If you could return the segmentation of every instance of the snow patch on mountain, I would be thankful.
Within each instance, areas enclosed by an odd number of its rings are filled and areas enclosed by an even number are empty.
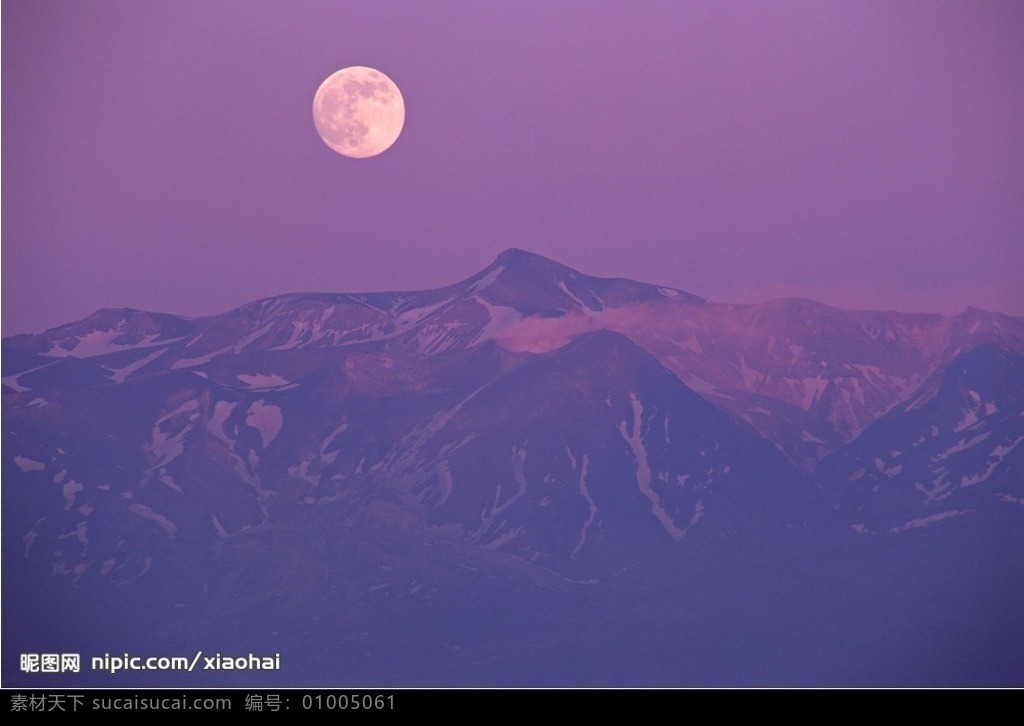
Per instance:
[[[643,405],[633,392],[630,397],[633,413],[633,420],[632,433],[627,433],[628,422],[624,421],[619,424],[620,433],[633,451],[637,466],[637,484],[642,493],[650,500],[652,512],[669,535],[678,542],[684,536],[685,531],[678,528],[672,519],[661,505],[659,496],[651,487],[652,475],[641,433]]]
[[[935,522],[965,514],[969,510],[950,510],[911,520],[889,530],[894,534],[913,529],[927,526]]]
[[[321,446],[319,453],[320,459],[325,463],[333,463],[339,454],[340,447],[334,449],[330,451],[327,450],[335,441],[340,436],[349,429],[347,421],[343,421],[339,426],[334,429],[330,435],[326,438]]]
[[[84,489],[84,485],[72,479],[64,483],[62,487],[62,494],[65,500],[65,511],[69,511],[74,504],[76,494]]]
[[[246,425],[257,429],[260,433],[264,449],[276,438],[283,426],[283,417],[280,407],[272,404],[267,404],[262,398],[251,404],[247,413]]]
[[[74,529],[57,536],[57,540],[74,538],[78,540],[84,547],[88,547],[89,541],[87,527],[87,522],[81,520]]]
[[[954,428],[954,432],[959,432],[976,424],[979,420],[977,413],[977,409],[972,408],[964,411],[963,415],[958,424]]]
[[[527,454],[525,448],[513,447],[512,452],[512,465],[513,473],[518,489],[503,502],[501,501],[502,493],[502,484],[496,484],[493,504],[489,502],[481,514],[481,524],[473,535],[473,539],[477,540],[490,529],[497,515],[507,510],[525,494],[528,485],[524,473],[524,468]],[[487,546],[493,548],[519,534],[521,530],[517,528],[512,535],[496,544],[497,540],[491,541]]]
[[[438,506],[444,504],[452,494],[454,487],[454,481],[447,460],[443,460],[439,463],[438,470],[438,481],[440,486],[441,496]]]
[[[702,519],[704,515],[704,508],[702,500],[698,500],[694,507],[693,515],[691,517],[686,527],[683,528],[682,532],[683,536]]]
[[[310,327],[303,321],[292,321],[291,324],[292,329],[288,340],[284,343],[273,348],[273,350],[286,350],[296,348],[305,342],[310,342],[309,337]]]
[[[822,394],[831,382],[828,378],[814,377],[812,378],[807,378],[797,381],[798,385],[798,389],[801,393],[802,397],[799,405],[804,411],[809,410],[812,405],[820,399]]]
[[[511,329],[523,320],[523,316],[513,308],[492,304],[479,295],[472,300],[486,309],[488,318],[485,325],[477,334],[469,344],[470,347],[487,340],[498,338],[505,332]]]
[[[318,474],[314,474],[309,471],[312,461],[306,460],[296,465],[291,466],[287,468],[288,473],[294,477],[301,479],[313,486],[318,486],[320,483],[320,478]],[[311,504],[316,503],[315,499],[308,497],[305,502]]]
[[[281,376],[273,374],[237,374],[235,378],[253,390],[264,390],[278,388],[289,385],[291,382]]]
[[[180,338],[159,340],[160,335],[156,334],[149,335],[139,342],[126,344],[113,342],[124,335],[124,331],[112,330],[101,331],[97,330],[75,339],[69,347],[67,340],[60,342],[52,342],[50,348],[41,355],[52,357],[65,357],[88,358],[126,350],[169,344],[184,339]]]
[[[204,364],[216,357],[232,350],[232,346],[227,346],[194,358],[182,358],[175,361],[171,366],[172,369],[180,369]]]
[[[426,426],[426,431],[430,433],[435,433],[440,432],[457,413],[471,400],[485,388],[486,384],[478,388],[450,409],[439,412],[433,416]]]
[[[118,383],[123,383],[127,376],[143,367],[168,352],[168,348],[161,348],[147,356],[129,365],[119,369],[107,368],[112,374],[111,379]]]
[[[972,475],[965,476],[961,479],[960,486],[963,487],[972,486],[981,482],[988,478],[1002,462],[1024,439],[1024,437],[1019,437],[1011,444],[1007,446],[998,446],[994,449],[986,460],[984,470]]]
[[[426,354],[435,354],[442,353],[457,347],[463,336],[467,327],[466,323],[460,321],[452,322],[446,322],[439,320],[432,320],[423,324],[418,331],[416,338],[418,352]]]
[[[495,539],[488,542],[484,545],[487,549],[495,549],[511,541],[524,532],[524,528],[520,527],[516,527],[506,530],[497,536]]]
[[[149,470],[152,471],[167,464],[181,454],[184,450],[184,438],[193,429],[193,423],[200,415],[197,410],[199,405],[198,400],[190,399],[179,405],[176,409],[157,420],[152,430],[148,447],[150,454],[158,460]],[[187,415],[185,424],[181,426],[181,419]]]
[[[228,443],[233,443],[229,437],[224,427],[233,410],[237,406],[237,402],[222,401],[215,402],[213,416],[207,421],[206,426],[208,431],[218,438]]]
[[[588,490],[586,484],[586,478],[589,461],[588,457],[585,453],[582,457],[582,463],[580,468],[578,485],[581,495],[586,499],[589,509],[588,516],[581,529],[579,539],[575,547],[569,557],[575,559],[585,544],[587,532],[594,520],[597,511],[597,507]],[[569,450],[569,455],[575,469],[575,458]]]
[[[268,333],[272,332],[275,326],[274,323],[269,323],[257,328],[237,342],[232,348],[234,353],[239,353],[254,342]]]
[[[887,466],[885,462],[879,458],[875,458],[874,462],[877,470],[888,478],[891,478],[901,473],[903,465]]]
[[[22,472],[25,472],[37,470],[44,470],[47,466],[43,463],[23,456],[17,455],[14,458],[15,463]]]
[[[931,488],[920,482],[915,483],[915,489],[925,494],[927,504],[937,499],[944,499],[944,495],[952,488],[953,484],[947,480],[947,473],[941,469],[936,471],[938,475],[933,479]]]
[[[31,388],[20,385],[18,381],[19,376],[25,374],[18,374],[5,377],[0,380],[2,384],[12,389],[16,392],[25,392],[31,390]]]
[[[177,531],[177,526],[165,516],[154,511],[148,506],[138,503],[133,503],[129,505],[129,510],[141,517],[155,521],[168,535],[175,536]]]
[[[424,320],[436,312],[450,306],[453,301],[453,297],[447,297],[439,301],[427,305],[411,308],[404,310],[395,317],[395,325],[398,331],[395,335],[403,333],[411,329]]]
[[[166,473],[166,470],[161,470],[158,480],[176,492],[183,495],[185,494],[184,490],[175,482],[171,476]]]
[[[21,538],[24,545],[23,557],[28,557],[32,546],[35,541],[39,536],[37,529],[41,523],[45,522],[45,516],[36,521],[32,528]]]
[[[498,280],[502,272],[506,269],[504,265],[498,265],[492,270],[473,283],[470,289],[470,294],[475,294],[489,287]]]
[[[581,310],[586,310],[591,309],[589,305],[572,293],[563,281],[559,280],[556,285],[563,293],[577,304]]]
[[[216,515],[211,513],[211,523],[218,535],[218,537],[222,539],[230,537],[230,533],[225,529],[219,520]]]
[[[526,452],[525,447],[520,449],[514,447],[512,453],[512,461],[513,473],[517,486],[517,490],[514,495],[501,506],[497,506],[498,500],[497,496],[495,502],[496,506],[495,513],[503,511],[524,495],[528,486],[525,476],[525,472]]]
[[[980,443],[989,437],[990,434],[986,432],[975,436],[968,440],[964,438],[959,440],[956,444],[942,452],[935,455],[935,459],[940,460],[948,458],[951,454],[966,450]]]

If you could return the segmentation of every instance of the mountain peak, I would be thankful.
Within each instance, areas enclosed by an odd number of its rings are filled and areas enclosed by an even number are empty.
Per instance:
[[[534,274],[541,273],[554,274],[559,277],[569,275],[579,275],[576,271],[558,262],[535,253],[514,247],[503,250],[487,269],[494,269],[500,267],[511,271]]]
[[[497,257],[495,261],[498,264],[502,264],[507,265],[530,260],[542,260],[550,262],[547,258],[532,252],[515,247],[511,247],[502,251]]]
[[[475,290],[484,292],[490,302],[516,308],[522,313],[555,316],[571,311],[596,311],[665,296],[694,300],[700,299],[679,291],[664,292],[663,288],[626,279],[592,277],[541,255],[518,248],[512,247],[501,252],[493,263],[472,279],[478,286]]]

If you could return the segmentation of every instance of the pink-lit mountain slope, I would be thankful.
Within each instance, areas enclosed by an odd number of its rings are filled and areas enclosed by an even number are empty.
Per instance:
[[[605,330],[621,333],[650,354],[688,386],[768,439],[805,472],[913,393],[956,356],[987,343],[1024,353],[1024,320],[973,309],[956,316],[842,310],[803,299],[782,299],[756,305],[715,304],[676,290],[619,279],[592,278],[524,250],[509,249],[477,275],[449,287],[431,291],[352,294],[294,294],[265,299],[222,315],[194,320],[131,310],[102,310],[81,321],[36,335],[15,337],[6,341],[14,364],[3,381],[12,391],[30,387],[31,380],[66,374],[53,364],[89,361],[74,374],[119,382],[168,370],[188,371],[240,389],[273,390],[288,386],[304,367],[288,350],[373,350],[386,367],[405,357],[472,349],[490,341],[508,352],[542,354],[562,348],[584,333]]]

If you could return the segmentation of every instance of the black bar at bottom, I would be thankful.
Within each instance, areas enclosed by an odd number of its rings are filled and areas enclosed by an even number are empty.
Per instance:
[[[0,710],[12,713],[78,713],[108,711],[227,711],[253,713],[297,714],[316,711],[344,711],[350,714],[398,712],[425,714],[443,707],[459,712],[478,707],[496,709],[504,715],[536,713],[538,708],[570,706],[578,714],[588,712],[600,713],[616,705],[628,704],[650,706],[660,700],[667,706],[716,705],[726,708],[738,705],[733,698],[750,699],[751,704],[806,705],[808,698],[827,697],[830,708],[840,704],[848,697],[860,708],[864,707],[864,697],[925,697],[932,708],[978,702],[978,697],[988,701],[1008,695],[1019,699],[1019,691],[941,689],[915,692],[820,689],[755,689],[739,691],[730,689],[324,689],[171,689],[3,689]]]

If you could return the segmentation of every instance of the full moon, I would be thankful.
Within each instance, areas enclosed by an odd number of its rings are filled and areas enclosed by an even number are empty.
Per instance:
[[[402,131],[405,115],[404,100],[396,84],[384,73],[369,67],[353,66],[335,72],[321,84],[315,95],[313,103],[313,119],[320,137],[335,152],[351,158],[365,158],[377,155],[391,147]]]

